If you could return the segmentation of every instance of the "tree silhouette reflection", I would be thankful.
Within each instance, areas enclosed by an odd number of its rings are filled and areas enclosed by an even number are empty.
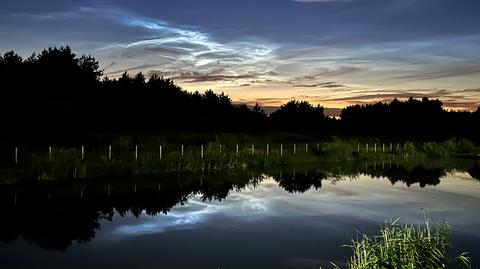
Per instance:
[[[440,167],[427,168],[421,165],[411,167],[392,165],[385,166],[381,169],[372,165],[349,165],[342,167],[332,164],[317,168],[298,169],[290,168],[273,169],[269,171],[254,171],[240,170],[198,175],[190,174],[186,175],[170,174],[129,178],[99,178],[80,180],[60,180],[48,181],[26,180],[13,183],[5,183],[0,186],[0,209],[4,216],[0,224],[0,241],[10,243],[20,238],[43,249],[64,251],[75,242],[82,244],[92,241],[95,237],[96,230],[100,229],[101,221],[111,221],[116,212],[121,217],[131,214],[138,217],[144,214],[152,216],[169,213],[175,206],[186,204],[192,196],[200,197],[201,201],[224,201],[232,191],[240,191],[247,187],[256,186],[266,178],[273,178],[281,188],[290,193],[302,193],[312,189],[320,189],[323,181],[349,179],[355,178],[362,174],[375,178],[386,178],[393,184],[402,183],[408,186],[418,183],[421,187],[438,185],[441,178],[450,170]],[[465,169],[478,180],[478,163]]]

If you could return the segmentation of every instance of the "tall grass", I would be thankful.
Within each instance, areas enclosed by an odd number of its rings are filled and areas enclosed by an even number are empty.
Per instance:
[[[274,136],[221,134],[208,138],[201,135],[181,134],[174,137],[150,137],[143,140],[127,136],[114,137],[103,145],[85,145],[85,158],[81,158],[80,148],[51,147],[51,151],[46,147],[28,149],[20,146],[18,163],[13,162],[13,149],[0,151],[0,157],[11,155],[11,159],[6,161],[8,170],[0,168],[0,176],[5,175],[9,180],[22,175],[42,179],[71,178],[110,175],[139,175],[175,172],[199,173],[234,169],[252,169],[282,166],[317,165],[322,162],[365,162],[382,163],[403,162],[425,160],[431,161],[432,157],[445,160],[451,156],[464,155],[473,156],[479,150],[471,141],[451,139],[442,143],[428,142],[423,143],[383,141],[376,139],[343,139],[334,137],[316,142],[313,137],[280,135],[278,138]],[[112,149],[112,156],[109,158],[109,145]],[[137,149],[137,158],[135,158],[135,149]],[[160,155],[160,145],[163,151]],[[203,155],[200,154],[203,147]]]
[[[348,263],[348,269],[412,269],[416,268],[429,269],[452,268],[471,268],[469,260],[465,252],[453,258],[449,257],[449,246],[447,238],[449,226],[445,224],[431,226],[427,221],[425,226],[403,225],[398,225],[398,219],[381,228],[380,235],[371,237],[363,234],[360,239],[353,240],[351,247],[353,251],[353,255]],[[339,268],[336,264],[334,268]]]

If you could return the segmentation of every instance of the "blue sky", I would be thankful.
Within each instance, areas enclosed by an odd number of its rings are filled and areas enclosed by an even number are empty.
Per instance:
[[[321,104],[327,107],[341,107],[351,104],[390,100],[395,97],[401,98],[425,96],[442,99],[448,108],[475,109],[480,103],[480,2],[475,0],[253,0],[232,1],[210,0],[114,1],[110,0],[52,1],[17,0],[0,2],[0,51],[4,52],[13,49],[26,56],[45,47],[69,44],[78,54],[91,54],[97,58],[108,76],[115,77],[125,71],[149,74],[155,73],[174,78],[177,83],[188,90],[213,90],[226,93],[235,101],[253,103],[257,101],[265,105],[278,105],[290,99],[299,99]]]

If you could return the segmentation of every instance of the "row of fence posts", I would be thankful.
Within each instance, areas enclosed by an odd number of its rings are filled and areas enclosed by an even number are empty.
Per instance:
[[[14,163],[18,165],[19,159],[18,155],[19,151],[18,147],[14,147]],[[112,146],[110,144],[108,147],[108,159],[112,161],[113,155],[112,150]],[[85,146],[81,146],[81,161],[85,160]],[[51,161],[53,149],[50,145],[48,148],[48,160]],[[138,160],[139,152],[138,145],[135,145],[134,154],[136,160]],[[205,157],[204,145],[201,145],[200,150],[200,155],[202,159]],[[161,144],[159,147],[159,159],[162,160],[163,154],[163,149]],[[255,155],[255,145],[252,144],[250,150],[252,158]],[[270,153],[270,144],[266,144],[266,156],[268,157]],[[284,149],[283,144],[280,144],[280,154],[283,158]],[[185,149],[184,145],[181,145],[180,152],[182,157],[184,155]],[[238,158],[239,155],[239,145],[237,144],[235,149],[235,153]],[[293,144],[293,155],[296,155],[296,144]],[[308,144],[305,144],[305,152],[308,152]],[[222,154],[222,145],[219,146],[220,154]],[[317,144],[317,150],[319,150],[319,144]]]
[[[17,165],[19,161],[19,151],[18,147],[14,147],[14,161]],[[113,155],[112,152],[112,147],[110,144],[108,147],[108,160],[112,160]],[[135,145],[134,154],[136,161],[139,157],[139,150],[138,145]],[[205,152],[204,145],[201,145],[200,150],[200,157],[203,159],[205,156]],[[81,146],[81,161],[85,160],[85,146]],[[250,154],[253,158],[255,155],[255,146],[253,143],[250,148]],[[51,146],[48,146],[48,158],[50,162],[53,150]],[[163,156],[163,149],[161,144],[159,147],[159,159],[162,160]],[[271,148],[270,149],[270,144],[266,144],[266,157],[269,157]],[[283,157],[284,153],[284,145],[280,143],[280,156]],[[297,155],[297,144],[293,144],[293,155]],[[369,143],[365,143],[365,152],[370,152],[370,147]],[[182,157],[184,155],[185,149],[184,145],[181,145],[180,152]],[[239,155],[239,145],[237,144],[235,148],[235,153],[238,158]],[[305,146],[305,153],[308,153],[309,149],[309,145],[308,142]],[[382,143],[382,152],[385,153],[386,149],[385,143]],[[390,143],[389,148],[389,152],[393,152],[393,143]],[[377,153],[377,143],[374,143],[374,147],[373,152]],[[399,151],[400,149],[400,143],[396,143],[396,150]],[[360,144],[357,144],[357,152],[360,152],[361,150]],[[315,145],[318,152],[320,149],[320,144]],[[222,154],[222,144],[219,147],[220,154]],[[404,151],[406,148],[406,143],[404,143]]]
[[[370,146],[367,142],[365,145],[365,152],[369,153],[369,146]],[[385,143],[382,143],[382,153],[385,153],[386,151]],[[393,152],[393,143],[390,143],[389,152]],[[377,143],[374,143],[374,153],[377,153]],[[400,149],[400,143],[397,143],[396,147],[396,151],[399,151]],[[360,152],[360,144],[357,144],[357,152]],[[406,148],[406,143],[404,143],[403,148],[404,151]]]
[[[204,145],[200,145],[200,157],[203,159],[205,156],[205,150]],[[255,156],[255,146],[253,143],[250,148],[250,153],[252,157]],[[108,148],[108,157],[110,161],[112,158],[112,147],[111,144]],[[270,154],[270,144],[266,144],[266,156],[268,157]],[[184,144],[180,146],[180,152],[181,156],[184,156],[185,150]],[[280,144],[280,156],[283,157],[284,149],[283,144]],[[138,147],[136,144],[135,149],[135,160],[138,160]],[[238,158],[239,155],[239,145],[237,144],[235,148],[235,153]],[[159,148],[159,158],[161,161],[162,157],[162,145],[160,145]],[[297,151],[297,149],[296,144],[293,144],[293,155],[296,155]],[[305,144],[305,153],[308,153],[309,149],[309,144]],[[222,155],[222,151],[223,145],[219,145],[219,151]],[[82,145],[82,161],[84,158],[84,148]],[[318,152],[320,148],[320,144],[317,144],[317,150]]]
[[[15,148],[14,146],[14,160],[15,164],[18,164],[19,160],[19,149],[17,145]],[[48,160],[51,161],[52,157],[53,150],[51,146],[49,146],[48,149]],[[81,146],[81,160],[83,161],[85,158],[85,147],[83,146]],[[110,145],[109,147],[109,157],[110,161],[112,157],[112,149]],[[135,154],[137,160],[138,157],[138,148],[136,145],[135,150]]]

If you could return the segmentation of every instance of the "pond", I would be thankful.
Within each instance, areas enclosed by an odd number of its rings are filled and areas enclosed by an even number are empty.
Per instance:
[[[342,248],[361,233],[375,234],[387,220],[399,218],[401,222],[424,224],[426,215],[435,223],[447,222],[453,226],[450,236],[453,254],[469,251],[474,267],[480,266],[480,221],[477,214],[480,210],[479,164],[472,161],[458,165],[409,164],[397,163],[357,163],[349,165],[338,163],[325,166],[317,165],[257,170],[244,170],[198,174],[165,174],[150,176],[123,177],[119,176],[84,179],[53,180],[47,181],[25,180],[0,184],[2,218],[0,222],[0,268],[262,268],[329,268],[330,261],[344,266],[352,251],[347,246]]]

